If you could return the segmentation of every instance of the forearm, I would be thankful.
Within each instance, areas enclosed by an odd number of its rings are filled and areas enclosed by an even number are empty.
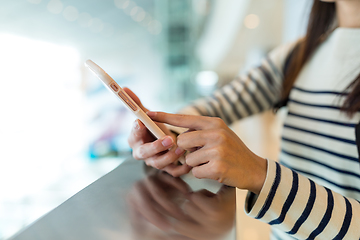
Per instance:
[[[272,108],[280,99],[284,77],[284,70],[286,61],[295,44],[296,43],[291,43],[279,47],[270,52],[266,58],[265,57],[259,66],[250,70],[246,75],[242,75],[237,77],[232,81],[212,94],[212,96],[198,100],[188,107],[180,111],[180,113],[194,115],[200,115],[205,116],[218,117],[224,120],[226,124],[230,124],[238,120],[248,116],[253,115]]]
[[[274,78],[274,86],[269,86],[263,72],[265,68],[255,68],[247,75],[239,76],[228,84],[216,91],[211,96],[199,100],[187,108],[183,109],[180,113],[205,116],[218,117],[224,120],[226,124],[230,124],[245,117],[253,115],[272,108],[272,107],[278,99],[281,80]],[[273,77],[273,73],[266,73]]]
[[[360,239],[360,203],[354,199],[347,198],[326,188],[315,183],[311,180],[279,164],[269,160],[267,177],[263,187],[256,200],[252,201],[254,194],[249,194],[247,200],[246,210],[249,215],[264,222],[266,222],[299,239],[313,239],[317,236],[317,239]],[[254,202],[252,207],[250,202]]]

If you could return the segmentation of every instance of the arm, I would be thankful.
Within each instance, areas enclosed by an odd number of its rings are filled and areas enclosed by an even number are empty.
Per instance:
[[[177,139],[177,146],[185,150],[198,149],[185,156],[187,164],[193,167],[192,171],[195,177],[213,179],[225,184],[250,191],[246,203],[246,210],[249,215],[276,227],[282,231],[300,239],[360,239],[360,203],[354,199],[348,198],[315,183],[311,180],[275,162],[261,158],[250,151],[243,143],[225,124],[221,119],[210,117],[148,112],[149,116],[155,121],[162,122],[177,126],[189,128],[194,131],[181,134]]]
[[[267,57],[263,60],[260,66],[249,71],[247,75],[238,76],[231,82],[215,92],[211,96],[196,101],[188,107],[181,110],[180,113],[184,114],[217,117],[221,118],[228,125],[240,119],[272,108],[280,99],[282,84],[284,78],[283,74],[287,59],[295,43],[291,43],[277,48],[270,52]]]
[[[315,183],[311,180],[275,162],[268,160],[267,176],[262,189],[258,196],[250,192],[247,197],[245,209],[248,215],[274,226],[280,230],[289,234],[298,239],[360,239],[360,203],[354,199],[348,198]]]

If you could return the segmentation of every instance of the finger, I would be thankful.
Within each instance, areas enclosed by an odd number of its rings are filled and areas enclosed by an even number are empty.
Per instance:
[[[211,161],[205,164],[196,166],[192,170],[193,175],[197,178],[201,179],[204,178],[208,179],[212,179],[219,182],[220,183],[225,183],[225,182],[230,186],[234,186],[231,180],[226,177],[232,169],[228,166],[224,165],[222,161],[212,160],[210,156]]]
[[[192,174],[197,178],[201,179],[205,178],[209,179],[218,180],[216,175],[214,169],[211,168],[211,166],[208,166],[212,163],[210,162],[209,162],[206,164],[198,165],[192,169]]]
[[[150,111],[146,113],[149,115],[150,119],[151,118],[155,121],[169,124],[175,126],[193,129],[197,130],[206,129],[220,128],[226,126],[224,122],[219,118],[212,117],[198,116],[192,115],[172,114],[161,112],[152,112]]]
[[[187,132],[180,134],[177,138],[177,145],[182,149],[190,151],[196,150],[197,148],[202,147],[207,143],[209,139],[208,138],[207,130],[200,130],[196,131]]]
[[[165,171],[174,177],[178,177],[186,174],[189,173],[192,168],[193,167],[186,165],[188,164],[178,165],[177,165],[173,163],[171,164],[170,164],[161,170]]]
[[[150,158],[162,152],[166,151],[175,144],[173,138],[169,136],[166,136],[158,140],[152,141],[154,142],[145,143],[140,145],[134,149],[133,150],[133,154],[134,158],[139,159],[145,159]],[[172,155],[176,155],[175,153]]]
[[[163,182],[159,179],[152,177],[154,178],[149,178],[145,183],[149,192],[152,196],[152,197],[158,205],[164,209],[167,214],[174,218],[179,219],[186,219],[185,215],[179,206],[172,200],[174,199],[171,195],[175,196],[180,195],[184,195],[179,191],[175,190],[165,186],[163,185],[168,183],[164,182]],[[168,193],[171,192],[171,194]]]
[[[145,162],[148,166],[151,166],[157,169],[161,169],[162,170],[167,166],[171,164],[176,162],[181,156],[181,153],[180,155],[176,154],[174,149],[170,150],[164,150],[167,152],[161,152],[155,155],[151,156],[147,158],[144,158]]]
[[[211,157],[211,149],[202,148],[186,155],[185,160],[186,164],[192,167],[196,167],[206,164],[210,161]]]
[[[133,148],[141,144],[154,141],[155,139],[142,122],[137,119],[136,119],[133,124],[133,126],[130,134],[128,138],[128,143],[131,148]]]
[[[232,136],[230,135],[229,134],[229,129],[219,128],[221,129],[210,129],[187,132],[180,134],[177,138],[177,144],[180,148],[185,149],[189,151],[193,149],[198,149],[206,145],[207,147],[216,146],[223,143]]]
[[[143,106],[140,100],[135,93],[130,90],[129,88],[125,87],[123,89],[136,103],[144,112],[150,111],[148,109]]]

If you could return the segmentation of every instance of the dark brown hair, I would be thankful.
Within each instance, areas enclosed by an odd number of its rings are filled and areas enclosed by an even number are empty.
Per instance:
[[[336,7],[334,2],[323,2],[318,0],[314,0],[305,37],[299,40],[299,41],[287,60],[285,72],[285,79],[283,85],[283,89],[281,101],[275,105],[275,109],[285,105],[295,81],[303,66],[310,58],[319,45],[324,41],[334,28],[336,23]],[[341,108],[346,114],[350,117],[360,109],[360,73],[357,78],[344,90],[344,93],[348,93],[346,98]]]

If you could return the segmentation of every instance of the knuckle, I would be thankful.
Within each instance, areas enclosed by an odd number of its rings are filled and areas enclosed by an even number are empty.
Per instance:
[[[143,138],[143,137],[146,133],[147,130],[145,130],[147,129],[141,126],[140,125],[138,129],[133,129],[131,133],[135,139]]]
[[[219,128],[221,129],[217,129],[216,132],[215,137],[216,135],[215,139],[216,141],[221,142],[225,142],[227,140],[228,136],[227,131],[225,129]]]
[[[184,156],[184,160],[187,165],[191,166],[191,162],[189,156],[187,155],[188,156]]]
[[[192,159],[191,154],[189,154],[184,157],[185,161],[186,164],[192,167],[194,167],[193,162],[192,164]]]
[[[154,161],[154,167],[158,169],[163,169],[167,166],[172,163],[172,159],[166,154],[164,154],[164,155],[156,157],[156,159]]]
[[[139,160],[137,156],[135,151],[133,151],[132,154],[133,158],[137,160]]]
[[[156,141],[155,141],[151,143],[151,148],[153,149],[158,153],[162,152],[162,151],[166,150],[166,147],[163,146],[160,140]]]
[[[214,147],[212,150],[212,154],[211,154],[215,160],[220,160],[224,158],[225,156],[226,158],[226,152],[222,147],[218,146],[219,147]],[[218,164],[217,161],[214,163]]]
[[[136,160],[140,160],[141,159],[138,153],[138,147],[134,147],[133,149],[132,147],[132,154],[133,158],[138,159]]]
[[[136,130],[133,132],[134,138],[138,138],[137,139],[142,137],[143,136],[143,132],[140,130]]]
[[[216,128],[220,128],[226,125],[222,119],[218,117],[214,117],[213,120],[213,126]]]
[[[195,175],[193,176],[199,179],[202,179],[203,178],[200,174],[197,168],[193,168],[192,170],[192,174]]]
[[[177,138],[177,144],[180,148],[183,144],[184,142],[184,135],[179,135]]]
[[[153,162],[152,166],[157,169],[162,169],[163,168],[161,164],[157,161],[153,161]]]
[[[172,163],[172,159],[166,154],[162,154],[164,155],[158,156],[153,158],[153,167],[161,170],[163,169],[171,163]]]
[[[138,159],[144,159],[145,157],[145,151],[143,147],[141,146],[137,148],[135,152]]]
[[[139,133],[140,132],[132,131],[129,136],[127,140],[128,143],[131,148],[133,148],[135,145],[139,144],[143,144],[144,142],[144,135]]]
[[[217,177],[215,178],[219,180],[218,181],[222,183],[224,179],[223,176],[226,175],[227,169],[227,168],[226,164],[222,161],[215,161],[213,164],[212,170],[212,174]]]

